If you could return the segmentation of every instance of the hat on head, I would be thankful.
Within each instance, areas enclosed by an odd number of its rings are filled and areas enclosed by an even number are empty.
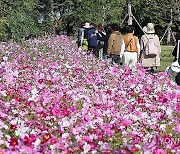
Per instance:
[[[147,33],[155,33],[154,24],[152,23],[148,23],[147,26]]]
[[[82,27],[85,28],[90,28],[90,24],[86,22],[84,26]]]
[[[147,26],[144,26],[143,28],[143,32],[146,33],[147,31]]]

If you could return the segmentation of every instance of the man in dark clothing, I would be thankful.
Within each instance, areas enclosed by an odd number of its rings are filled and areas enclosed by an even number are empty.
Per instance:
[[[90,30],[88,32],[88,49],[93,51],[93,54],[97,57],[99,57],[98,50],[98,46],[97,35],[97,31],[94,24],[92,22],[90,25]]]
[[[112,32],[111,26],[109,25],[105,27],[105,29],[106,35],[105,35],[101,37],[98,35],[98,40],[103,41],[104,41],[103,50],[103,59],[107,59],[107,55],[108,43],[109,38]]]
[[[178,40],[180,40],[180,32],[177,32],[176,37],[176,45],[172,53],[172,54],[174,57],[174,61],[176,61],[177,60],[177,56],[178,44]],[[180,63],[180,59],[179,57],[178,59],[179,65]],[[180,58],[180,53],[179,52],[179,56]],[[180,48],[180,44],[179,47]],[[180,51],[180,49],[178,50]]]
[[[178,86],[179,85],[180,87],[180,72],[176,75],[175,80]]]

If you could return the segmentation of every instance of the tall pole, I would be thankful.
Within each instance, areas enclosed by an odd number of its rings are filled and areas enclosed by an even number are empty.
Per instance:
[[[132,25],[132,19],[133,19],[131,5],[131,1],[129,1],[128,4],[128,17],[129,15],[128,21],[128,25]]]
[[[106,8],[103,4],[102,8],[103,14],[102,20],[102,24],[105,25],[106,12]]]
[[[168,26],[167,40],[167,44],[171,43],[170,42],[171,36],[172,31],[171,33],[172,19],[173,21],[172,14],[172,8],[171,11],[171,15],[170,22]]]

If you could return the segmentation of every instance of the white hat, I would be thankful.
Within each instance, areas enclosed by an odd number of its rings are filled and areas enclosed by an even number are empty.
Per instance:
[[[144,26],[143,28],[143,32],[146,33],[147,31],[147,26]]]
[[[84,26],[82,27],[85,28],[90,28],[90,24],[86,22]]]
[[[152,23],[148,23],[147,26],[147,33],[155,33],[154,24]]]

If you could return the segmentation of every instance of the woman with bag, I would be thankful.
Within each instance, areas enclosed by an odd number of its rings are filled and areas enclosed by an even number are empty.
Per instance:
[[[135,66],[138,60],[138,57],[140,50],[139,40],[137,36],[134,35],[134,27],[131,25],[127,25],[125,29],[127,34],[124,36],[123,36],[125,47],[125,49],[123,53],[122,51],[120,55],[122,58],[122,63],[126,65],[127,65],[132,68],[133,67]]]
[[[152,73],[157,72],[157,67],[160,66],[160,58],[161,48],[159,38],[155,33],[154,24],[152,23],[148,23],[147,26],[147,30],[145,34],[141,38],[140,45],[141,49],[140,58],[140,64],[141,62],[144,68],[145,66],[146,71],[150,72]],[[148,56],[147,49],[150,52],[156,53],[156,55],[153,55],[149,54]],[[156,51],[151,51],[153,50],[158,50]],[[150,45],[150,41],[151,39],[151,43]],[[147,47],[148,45],[148,48]]]

